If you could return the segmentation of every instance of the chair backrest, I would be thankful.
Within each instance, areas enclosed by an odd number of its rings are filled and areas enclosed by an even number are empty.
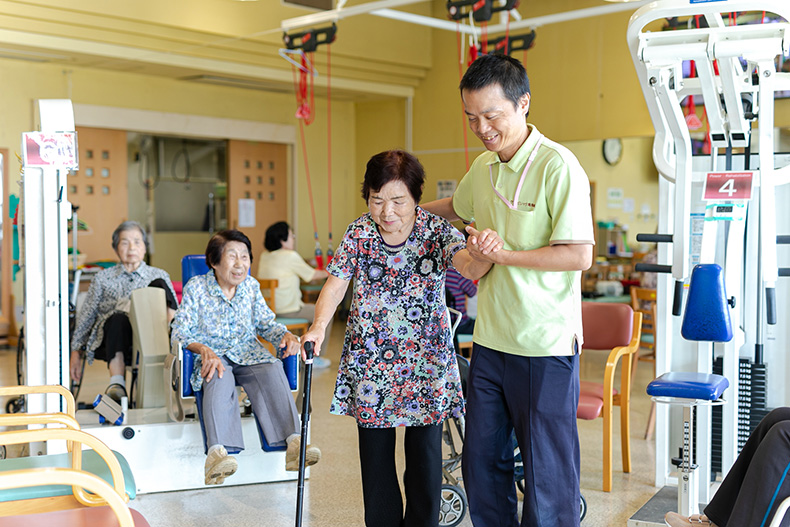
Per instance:
[[[112,511],[119,527],[140,527],[149,525],[137,512],[136,516],[142,521],[136,522],[125,501],[107,482],[92,474],[79,470],[57,467],[48,467],[9,471],[0,475],[0,490],[4,490],[51,485],[69,485],[88,491],[97,498],[97,503],[106,503]],[[101,511],[103,507],[90,507],[86,509],[70,509],[77,513],[73,516],[66,511],[43,513],[43,522],[37,515],[9,517],[0,520],[1,525],[97,525],[96,511]]]
[[[205,255],[187,255],[182,258],[182,284],[185,286],[189,280],[194,276],[208,273],[209,269],[208,265],[206,264]]]
[[[115,454],[102,442],[96,437],[81,430],[72,428],[42,428],[30,430],[13,430],[0,433],[0,445],[12,445],[39,442],[65,440],[68,448],[71,452],[71,464],[73,469],[78,470],[82,468],[83,445],[87,446],[97,454],[104,462],[108,468],[114,491],[125,502],[132,498],[126,490],[124,470]],[[33,418],[28,420],[29,424],[63,424],[74,427],[74,423],[67,423],[71,416],[58,415],[34,414]],[[90,506],[101,505],[106,501],[100,496],[87,493],[80,487],[76,485],[72,490],[76,499],[83,505]]]
[[[619,346],[628,346],[631,341],[633,330],[633,310],[629,305],[620,303],[586,302],[582,302],[582,317],[584,340],[584,348],[601,350],[612,349]]]
[[[48,385],[34,386],[20,385],[18,386],[0,386],[0,397],[10,397],[22,395],[37,394],[57,394],[61,396],[65,405],[66,409],[65,413],[73,417],[75,416],[76,405],[74,396],[68,389],[61,385]]]
[[[184,287],[192,277],[208,273],[209,268],[206,262],[205,255],[187,255],[182,258],[182,283]],[[184,352],[183,356],[181,372],[182,380],[182,397],[190,397],[194,395],[190,382],[190,380],[194,365],[194,356],[188,352]]]
[[[257,278],[259,283],[263,297],[270,309],[274,311],[276,310],[275,295],[276,288],[278,287],[278,279],[263,279]]]
[[[631,287],[630,291],[631,299],[631,306],[634,311],[643,313],[642,335],[652,335],[652,342],[643,341],[642,347],[654,350],[656,342],[657,299],[657,294],[655,289],[635,287]]]

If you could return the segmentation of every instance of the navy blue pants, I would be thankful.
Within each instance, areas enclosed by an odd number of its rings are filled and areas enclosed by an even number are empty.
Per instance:
[[[578,527],[580,500],[579,490],[580,456],[576,418],[579,390],[578,355],[561,357],[525,357],[499,352],[475,343],[468,382],[466,430],[464,443],[462,469],[473,525],[483,527],[518,527],[517,496],[514,481],[514,464],[511,432],[515,430],[523,460],[525,476],[525,491],[521,527]]]
[[[722,482],[720,487],[703,511],[719,527],[751,527],[766,526],[770,523],[783,499],[790,496],[790,407],[781,407],[773,410],[761,421],[749,437],[737,459]],[[790,519],[786,516],[781,526],[790,526]]]

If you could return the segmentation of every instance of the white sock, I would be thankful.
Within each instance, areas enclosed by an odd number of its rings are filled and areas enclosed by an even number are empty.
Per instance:
[[[117,384],[123,386],[124,388],[126,387],[125,378],[123,375],[112,375],[110,378],[110,384]]]
[[[290,435],[286,438],[286,445],[290,444],[294,439],[299,439],[300,437],[300,435],[295,433]]]
[[[212,452],[221,448],[223,448],[223,445],[219,444],[215,444],[215,445],[210,446],[207,453],[207,456],[210,456]]]

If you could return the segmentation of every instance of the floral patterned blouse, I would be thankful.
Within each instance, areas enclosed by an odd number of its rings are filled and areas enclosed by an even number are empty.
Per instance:
[[[276,362],[277,360],[257,338],[258,334],[277,348],[287,330],[285,326],[275,321],[275,314],[265,303],[257,280],[249,275],[237,288],[232,300],[226,299],[211,269],[207,274],[195,276],[184,286],[182,301],[173,322],[171,340],[173,344],[180,342],[184,348],[195,342],[208,346],[218,356],[224,356],[239,365],[247,365]],[[202,390],[201,361],[200,355],[196,353],[191,384],[194,390]]]
[[[74,332],[71,338],[71,350],[78,350],[85,349],[88,362],[92,364],[95,352],[102,342],[104,337],[104,324],[110,316],[118,311],[119,300],[124,299],[128,300],[134,290],[147,287],[156,279],[163,279],[170,289],[174,299],[176,294],[172,289],[170,277],[166,271],[141,262],[136,271],[130,272],[123,266],[119,264],[103,270],[96,274],[91,283],[85,300],[78,314]]]
[[[464,412],[464,402],[445,304],[444,279],[446,269],[452,265],[453,256],[465,246],[462,235],[447,221],[418,207],[415,225],[405,244],[397,249],[386,247],[369,213],[350,224],[327,270],[332,275],[352,283],[352,301],[335,390],[330,410],[334,414],[353,416],[361,427],[382,428],[439,424],[449,417],[461,417]]]

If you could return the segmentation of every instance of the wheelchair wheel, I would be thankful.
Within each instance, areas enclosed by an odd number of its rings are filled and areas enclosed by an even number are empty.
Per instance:
[[[460,524],[465,516],[468,505],[467,499],[463,490],[457,486],[447,484],[443,484],[442,487],[440,508],[439,523],[440,527],[454,527]]]
[[[587,511],[587,503],[583,495],[580,494],[580,522],[581,520],[582,522],[586,515]]]
[[[25,410],[25,400],[24,396],[17,397],[19,398],[12,399],[7,402],[5,407],[6,413],[10,414],[17,413],[23,413]]]

